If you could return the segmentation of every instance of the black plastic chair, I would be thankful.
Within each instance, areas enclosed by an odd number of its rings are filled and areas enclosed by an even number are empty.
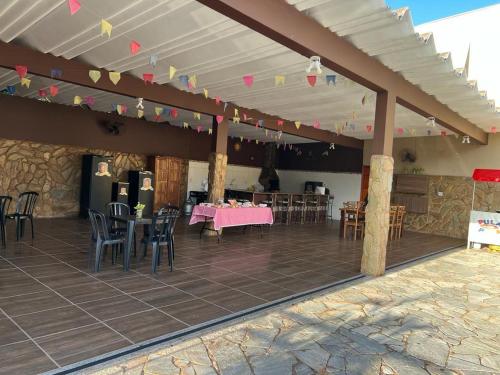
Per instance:
[[[92,240],[96,242],[95,253],[95,264],[94,268],[95,272],[98,272],[100,268],[100,264],[103,251],[107,246],[111,245],[112,249],[112,264],[115,264],[116,260],[117,252],[119,245],[124,246],[126,239],[126,234],[120,233],[110,233],[108,222],[105,215],[97,210],[90,209],[88,210],[92,228]]]
[[[8,213],[11,201],[12,201],[12,197],[8,196],[0,196],[0,228],[2,245],[5,249],[6,245],[6,226],[5,228],[6,220],[6,216]]]
[[[160,214],[153,217],[151,229],[152,228],[153,233],[151,239],[153,252],[152,257],[152,272],[155,273],[157,268],[160,264],[160,260],[163,246],[167,246],[168,252],[168,261],[171,273],[173,270],[173,252],[172,229],[171,229],[176,219],[176,215],[170,215]]]
[[[173,222],[171,223],[170,232],[171,245],[172,255],[173,259],[175,259],[175,244],[174,246],[175,240],[174,233],[177,220],[180,215],[180,210],[178,207],[174,206],[168,206],[161,208],[158,213],[158,215],[165,215],[174,216]]]
[[[109,216],[121,217],[125,218],[130,215],[130,208],[127,204],[119,202],[109,202],[107,206]],[[111,233],[127,233],[127,223],[116,220],[110,219],[111,223]],[[134,230],[133,236],[133,240],[134,256],[136,256],[136,236]]]
[[[24,192],[20,194],[16,204],[16,209],[15,213],[7,214],[5,218],[15,220],[16,224],[16,240],[19,241],[24,235],[24,224],[26,220],[30,220],[31,228],[32,239],[34,239],[33,212],[39,195],[37,192],[33,192]]]

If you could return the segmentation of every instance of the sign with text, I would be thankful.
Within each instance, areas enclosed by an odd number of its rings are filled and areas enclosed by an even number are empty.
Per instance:
[[[481,211],[471,211],[468,235],[468,243],[472,242],[484,244],[500,245],[500,213],[487,212]]]

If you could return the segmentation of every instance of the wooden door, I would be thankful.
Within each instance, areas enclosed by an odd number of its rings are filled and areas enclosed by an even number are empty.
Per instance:
[[[169,179],[167,187],[167,199],[166,203],[175,206],[179,207],[180,203],[180,196],[181,174],[181,160],[174,158],[169,158],[169,174],[168,172]]]
[[[155,196],[154,207],[155,211],[164,205],[167,200],[168,195],[169,167],[168,159],[163,157],[155,157],[155,167],[154,169],[156,185],[155,188]]]
[[[370,171],[370,166],[363,165],[362,169],[361,186],[360,197],[360,201],[364,201],[368,194],[369,179]]]
[[[171,157],[155,157],[154,160],[155,186],[155,196],[154,209],[157,210],[164,206],[169,205],[180,206],[181,167],[182,160]]]

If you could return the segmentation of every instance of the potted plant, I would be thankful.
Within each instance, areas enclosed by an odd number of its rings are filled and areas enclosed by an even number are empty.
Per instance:
[[[136,217],[138,218],[142,218],[143,210],[145,208],[145,204],[138,202],[136,206],[134,208],[136,211]]]

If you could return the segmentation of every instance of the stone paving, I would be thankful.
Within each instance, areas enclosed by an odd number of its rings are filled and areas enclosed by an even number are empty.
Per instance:
[[[302,302],[261,314],[251,319],[176,345],[123,361],[99,370],[88,370],[86,374],[166,375],[177,374],[187,375],[218,374],[228,375],[263,374],[275,375],[286,374],[301,375],[318,374],[353,375],[357,374],[380,375],[473,375],[500,374],[500,255],[476,250],[461,250],[389,273],[382,277],[355,283]]]

